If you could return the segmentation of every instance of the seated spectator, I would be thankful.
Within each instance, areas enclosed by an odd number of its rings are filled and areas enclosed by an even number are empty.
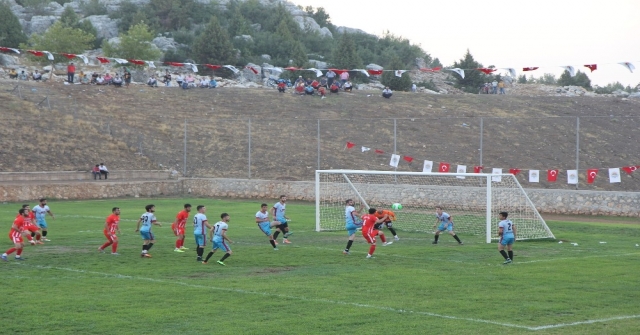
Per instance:
[[[152,76],[148,79],[147,84],[148,86],[153,87],[158,87],[157,82],[157,78],[156,80],[155,76]]]
[[[326,95],[326,88],[324,86],[320,86],[318,89],[318,94],[322,97],[320,98],[324,99]]]
[[[21,80],[27,81],[28,79],[28,77],[24,70],[23,69],[19,75],[18,74],[18,79]]]
[[[416,93],[417,91],[417,85],[414,83],[413,83],[411,88],[411,92]]]
[[[18,75],[15,69],[11,69],[9,73],[10,80],[11,79],[17,79],[18,77]]]
[[[199,87],[202,88],[208,88],[209,86],[209,82],[210,81],[206,80],[206,77],[202,77],[199,83]]]
[[[131,82],[132,78],[130,71],[126,68],[125,68],[123,77],[124,77],[125,86],[128,88]]]
[[[97,178],[102,179],[101,172],[100,174],[99,164],[97,164],[92,168],[92,172],[94,180],[99,179]]]
[[[104,164],[105,163],[100,163],[99,168],[100,174],[104,176],[105,177],[104,179],[106,180],[108,176],[109,172],[107,168]]]
[[[97,83],[98,73],[94,72],[93,74],[92,72],[91,80],[91,84],[95,84]]]
[[[304,88],[305,90],[304,82],[298,82],[298,83],[295,88],[295,93],[302,95],[306,94]]]
[[[163,82],[167,88],[168,87],[170,86],[171,78],[172,80],[171,75],[168,70],[167,70],[163,78]]]
[[[305,86],[304,91],[305,89],[305,94],[308,95],[313,95],[315,92],[314,88],[312,86],[308,85],[309,86]]]
[[[182,82],[181,88],[185,90],[190,88],[189,85],[186,80]]]
[[[113,78],[112,83],[114,86],[118,87],[122,87],[123,81],[119,74],[116,74],[115,78]]]
[[[313,80],[310,85],[312,87],[317,90],[320,84],[317,80]]]
[[[84,84],[89,84],[90,82],[90,80],[88,76],[81,72],[79,78],[79,83]]]
[[[111,77],[109,73],[106,73],[104,77],[105,84],[108,85],[112,84],[113,77]]]
[[[182,74],[179,74],[176,79],[176,81],[179,87],[182,87],[182,83],[184,82],[184,76],[183,78]]]
[[[190,74],[185,78],[185,80],[189,86],[190,87],[196,87],[195,81],[195,77]]]
[[[35,70],[35,71],[32,75],[33,80],[38,81],[42,80],[42,76],[41,73],[38,72],[38,70]]]
[[[304,80],[302,76],[299,76],[294,83],[294,86],[297,87],[299,83],[303,83],[304,85]]]
[[[209,87],[210,89],[215,88],[219,85],[218,84],[217,82],[213,77],[209,82]]]
[[[105,85],[107,84],[102,76],[103,75],[98,75],[98,77],[96,79],[96,85]]]
[[[330,93],[336,93],[336,95],[339,91],[339,87],[337,83],[338,82],[333,82],[329,89],[330,89]]]
[[[345,92],[352,92],[353,85],[352,84],[350,81],[351,80],[347,80],[344,84],[343,88]]]
[[[386,86],[382,93],[382,95],[383,97],[388,99],[389,98],[392,96],[392,91],[387,87]]]
[[[311,85],[313,81],[312,82],[311,78],[307,78],[305,81],[305,86],[309,86]]]
[[[280,79],[277,82],[277,88],[279,92],[284,93],[285,93],[286,88],[287,86],[284,80]]]
[[[323,77],[320,78],[320,81],[319,86],[322,87],[328,88],[327,79],[327,78],[323,76]]]

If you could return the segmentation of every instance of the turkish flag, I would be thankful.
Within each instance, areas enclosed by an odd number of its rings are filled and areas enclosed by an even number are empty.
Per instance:
[[[442,162],[440,162],[439,167],[439,172],[449,172],[450,170],[450,163]]]
[[[525,67],[524,66],[523,71],[531,71],[536,70],[540,67]]]
[[[496,69],[484,68],[477,68],[476,70],[480,71],[488,75],[488,74],[492,74],[491,73],[496,71]]]
[[[105,57],[96,57],[101,64],[110,63],[109,59]]]
[[[128,59],[129,62],[136,65],[145,65],[146,63],[144,61],[140,60],[132,59]]]
[[[592,184],[594,181],[597,175],[598,171],[598,169],[588,169],[587,172],[587,182],[588,184]]]
[[[414,158],[409,156],[403,156],[403,159],[409,163],[411,163],[412,162]]]
[[[13,48],[4,47],[0,47],[0,51],[4,52],[8,52],[11,51],[19,54],[20,53],[17,49]]]
[[[439,72],[441,69],[441,67],[436,67],[434,68],[420,68],[420,71],[423,72]]]
[[[338,75],[340,75],[345,72],[349,72],[349,70],[345,69],[330,69]]]
[[[40,51],[30,50],[26,51],[34,55],[35,56],[40,57],[44,56],[44,53]]]
[[[69,59],[72,59],[76,57],[76,55],[74,54],[62,53],[60,54]]]
[[[383,150],[375,149],[375,153],[380,154],[384,154],[384,151]]]
[[[628,174],[631,174],[639,168],[640,168],[640,166],[626,166],[624,167],[621,168]]]
[[[366,71],[371,75],[381,75],[383,72],[383,70],[376,70],[370,69]]]
[[[483,167],[484,166],[474,166],[474,173],[482,173]]]
[[[296,71],[301,69],[294,67],[287,67],[283,69],[285,69],[291,71]]]
[[[184,66],[184,63],[174,62],[163,62],[168,65],[173,66],[179,67]]]
[[[514,174],[512,175],[516,175],[520,173],[521,171],[522,170],[515,168],[511,168],[513,169],[509,169],[509,173]]]
[[[211,69],[214,70],[220,69],[223,66],[219,65],[214,65],[208,64],[204,64],[205,67],[206,65],[206,67]]]
[[[592,72],[597,69],[597,64],[586,64],[588,65],[583,65],[586,67],[590,69],[591,71]]]
[[[355,146],[355,143],[349,142],[347,142],[346,145],[347,148],[349,149]]]
[[[251,70],[254,74],[258,74],[259,73],[258,70],[253,67],[249,66],[246,66],[246,68]]]
[[[549,169],[551,170],[547,170],[547,180],[550,182],[556,182],[558,173],[560,171],[557,169]]]

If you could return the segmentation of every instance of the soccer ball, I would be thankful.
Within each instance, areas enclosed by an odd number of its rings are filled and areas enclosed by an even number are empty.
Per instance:
[[[394,210],[400,210],[404,207],[399,203],[395,203],[393,204],[392,204],[391,208]]]

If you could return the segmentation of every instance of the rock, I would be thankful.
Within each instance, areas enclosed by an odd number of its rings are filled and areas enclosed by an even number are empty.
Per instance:
[[[309,63],[313,65],[313,67],[317,68],[318,69],[327,69],[328,67],[328,63],[323,61],[309,59]]]
[[[619,89],[613,92],[611,93],[616,97],[628,97],[630,94],[627,92]]]
[[[18,65],[18,58],[7,54],[0,54],[0,65],[5,66],[9,66]]]
[[[440,94],[440,92],[438,92],[428,89],[424,88],[423,90],[422,88],[422,92],[429,94]]]
[[[255,83],[262,83],[262,67],[253,63],[248,63],[242,71],[242,77],[247,81]],[[250,69],[253,68],[257,73],[254,72]],[[249,87],[253,87],[251,86],[246,86]]]
[[[369,35],[366,32],[360,29],[355,28],[351,28],[342,26],[340,26],[336,28],[336,32],[340,34],[346,33],[351,34],[365,34]]]
[[[64,8],[59,3],[55,2],[50,2],[49,4],[44,7],[44,11],[45,11],[57,16],[60,16],[64,10]]]
[[[85,18],[80,21],[84,21],[86,20],[90,21],[97,31],[99,39],[100,38],[110,39],[118,36],[118,25],[117,27],[118,20],[113,20],[107,15],[93,15]]]
[[[261,31],[261,24],[257,23],[253,24],[250,25],[250,26],[254,31],[259,32]]]
[[[242,40],[246,42],[250,42],[253,43],[253,37],[250,35],[241,35],[237,36],[232,37],[236,40]]]
[[[627,96],[630,98],[640,98],[640,92],[634,92],[636,93],[632,93]]]
[[[383,70],[383,67],[379,65],[372,63],[365,66],[365,69],[370,70]]]
[[[59,17],[53,16],[33,16],[31,19],[29,33],[31,34],[35,33],[40,34],[44,33]]]
[[[267,54],[262,54],[261,57],[262,60],[269,61],[271,60],[271,56]]]
[[[179,44],[172,38],[165,37],[161,36],[160,36],[153,39],[152,43],[158,47],[161,51],[166,52],[170,50],[174,52],[176,51]]]
[[[425,63],[424,58],[416,58],[415,60],[415,64],[417,68],[426,68],[427,66],[426,61]]]
[[[326,27],[322,27],[318,32],[319,32],[321,36],[326,37],[334,38],[333,37],[333,35],[330,30]]]

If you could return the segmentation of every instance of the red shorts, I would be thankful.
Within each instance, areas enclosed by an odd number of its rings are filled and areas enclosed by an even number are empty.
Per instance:
[[[22,235],[20,232],[16,232],[12,230],[9,234],[9,237],[15,245],[16,244],[23,243],[23,240]]]
[[[184,236],[185,232],[185,228],[184,227],[174,226],[172,224],[172,229],[174,233],[175,236],[179,236],[180,235]]]
[[[35,232],[34,233],[39,231],[39,228],[36,226],[32,224],[31,224],[24,228],[27,230],[31,232]]]
[[[376,242],[376,236],[378,236],[379,231],[375,229],[372,227],[366,227],[362,229],[362,234],[366,241],[371,244],[375,244]]]
[[[110,232],[106,230],[103,230],[103,232],[108,241],[113,242],[117,241],[117,237],[115,233],[116,232]]]

